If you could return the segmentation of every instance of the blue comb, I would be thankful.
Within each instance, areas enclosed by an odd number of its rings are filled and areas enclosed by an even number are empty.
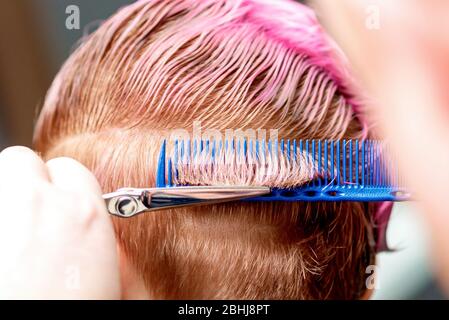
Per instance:
[[[271,188],[271,193],[266,195],[248,199],[243,201],[361,201],[403,201],[411,199],[407,192],[385,145],[382,141],[370,140],[289,140],[285,141],[271,140],[267,142],[263,140],[232,140],[223,141],[195,140],[180,140],[173,143],[173,154],[168,158],[167,153],[167,141],[163,142],[159,156],[156,180],[156,187],[160,188],[173,187],[181,187],[173,182],[177,174],[177,167],[181,159],[186,159],[186,155],[195,155],[205,152],[211,155],[212,160],[224,152],[235,151],[244,159],[250,157],[258,157],[277,156],[281,153],[289,160],[294,161],[301,155],[306,157],[317,170],[310,182],[297,187],[285,189],[277,188]]]

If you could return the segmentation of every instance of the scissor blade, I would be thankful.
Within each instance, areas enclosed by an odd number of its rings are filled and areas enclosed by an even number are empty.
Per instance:
[[[165,188],[156,188],[148,190],[148,199],[151,199],[147,205],[151,211],[165,208],[171,208],[185,206],[212,204],[238,200],[266,195],[270,193],[270,188],[266,187],[227,187],[229,186],[217,187],[202,186],[198,187],[187,187]]]

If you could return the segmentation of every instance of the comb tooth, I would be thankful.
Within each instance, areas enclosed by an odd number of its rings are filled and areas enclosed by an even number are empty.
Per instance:
[[[359,164],[360,166],[359,159],[359,140],[356,140],[355,143],[355,152],[356,150],[355,157],[355,182],[358,186],[360,184],[359,181]]]
[[[307,156],[307,158],[309,158],[308,156],[310,155],[309,144],[309,140],[307,139],[306,138],[305,143],[304,151]],[[307,160],[308,162],[308,159]]]
[[[366,149],[367,155],[367,160],[366,177],[366,185],[369,186],[370,186],[370,173],[372,169],[371,166],[371,145],[370,141],[367,141],[367,151]]]
[[[382,143],[381,152],[381,157],[382,161],[381,162],[381,185],[384,187],[388,186],[387,185],[387,174],[386,159],[387,161],[386,149],[387,147],[385,143]]]
[[[285,150],[284,139],[281,139],[280,146],[280,150],[282,155],[284,155]]]
[[[308,140],[300,140],[300,144],[299,148],[300,156],[305,155],[305,163],[307,167],[308,165],[308,146]]]
[[[374,186],[376,186],[377,182],[377,154],[376,145],[376,141],[372,141],[372,157],[373,155],[372,162],[373,169],[372,172],[372,181],[371,185]]]
[[[368,177],[367,182],[369,186],[372,186],[372,181],[373,173],[372,175],[373,169],[373,155],[372,151],[373,151],[372,145],[372,141],[370,140],[368,144],[368,155],[369,159],[368,160],[367,173]]]
[[[178,171],[179,163],[182,162],[182,158],[180,162],[179,155],[178,151],[179,153],[178,147],[179,149],[179,143],[177,139],[175,140],[174,151],[174,159],[175,175],[177,179],[179,178]]]
[[[382,167],[381,154],[380,145],[380,141],[378,140],[376,144],[377,154],[377,185],[380,186],[382,185]]]
[[[314,139],[312,141],[312,155],[313,167],[316,167],[316,143]],[[311,177],[311,178],[314,184],[315,184],[315,181],[313,181],[313,172],[312,170]]]
[[[386,157],[385,150],[386,152],[385,144],[383,143],[381,144],[380,145],[381,149],[380,147],[381,155],[380,153],[381,161],[380,163],[381,167],[381,186],[385,187],[386,185],[386,177],[385,173],[386,171],[385,163]]]
[[[215,162],[216,148],[216,141],[214,138],[212,145],[211,154],[211,158],[213,164]]]
[[[366,144],[367,149],[366,172],[366,185],[370,186],[371,184],[371,141],[367,141]]]
[[[377,186],[380,186],[381,184],[381,163],[380,159],[381,155],[380,149],[380,145],[379,141],[376,141],[377,157]]]
[[[271,139],[267,139],[266,144],[267,144],[266,153],[267,151],[267,155],[271,161],[272,157],[272,143]]]
[[[318,167],[319,179],[317,179],[318,185],[319,186],[321,186],[322,182],[322,149],[322,145],[321,140],[318,140]]]
[[[222,157],[224,162],[226,163],[228,157],[228,153],[229,145],[228,138],[226,137],[224,142],[223,143],[223,153]]]
[[[346,164],[346,140],[343,140],[342,149],[342,159],[341,159],[343,164],[342,175],[342,182],[344,185],[347,181]]]
[[[370,161],[370,142],[368,139],[366,147],[366,158],[367,156],[366,163],[366,169],[365,167],[366,173],[366,177],[365,182],[368,187],[370,184],[370,172],[371,168]]]
[[[248,152],[248,144],[247,139],[244,139],[243,144],[243,155],[246,156]]]
[[[267,155],[271,161],[272,158],[272,154],[273,156],[272,151],[273,143],[271,139],[267,139],[266,144],[267,144],[266,153],[267,151]]]
[[[379,150],[379,144],[377,140],[375,142],[375,152],[376,156],[375,160],[376,173],[375,180],[376,186],[379,186],[380,184],[380,164],[379,159],[380,155]]]
[[[309,152],[311,155],[312,162],[316,161],[315,160],[315,140],[312,139],[309,143]]]
[[[204,143],[202,138],[200,141],[200,151],[199,149],[200,153],[199,151],[200,155],[203,151],[204,149]]]
[[[258,152],[259,142],[257,138],[254,142],[253,140],[253,157],[255,161],[258,161]]]
[[[395,186],[395,179],[394,175],[396,164],[396,160],[395,156],[391,150],[391,146],[390,148],[390,160],[391,158],[390,165],[390,182],[391,186]]]
[[[366,143],[366,149],[365,151],[366,155],[365,172],[365,185],[369,186],[369,179],[370,161],[370,150],[369,146],[370,146],[369,140],[367,140]]]
[[[189,139],[187,139],[186,143],[186,147],[185,158],[188,163],[190,163],[191,155],[191,140]]]
[[[256,146],[255,144],[256,151],[255,149],[256,154],[255,156],[257,160],[260,160],[260,153],[259,144],[259,140],[256,140]]]
[[[353,181],[353,144],[351,139],[349,142],[349,175],[348,179],[350,184],[352,185]]]
[[[362,143],[362,150],[361,160],[362,164],[361,169],[362,167],[361,175],[362,185],[365,186],[366,184],[366,173],[367,155],[366,149],[367,145],[367,141],[365,139]]]
[[[337,143],[337,148],[336,152],[337,158],[336,165],[337,163],[337,168],[336,172],[337,176],[337,185],[340,185],[341,183],[341,178],[340,180],[341,174],[341,159],[340,140],[339,140],[335,143]]]
[[[236,157],[237,164],[241,164],[241,141],[242,140],[239,139],[235,140],[234,150],[235,154],[235,159]]]
[[[177,166],[179,162],[178,155],[178,141],[176,138],[174,145],[174,162],[175,166]]]
[[[325,162],[324,163],[325,168],[324,169],[324,177],[325,185],[329,184],[328,183],[328,167],[329,163],[328,158],[328,140],[325,140],[324,147],[324,157],[323,157]]]
[[[373,144],[371,139],[369,142],[369,163],[368,170],[369,178],[368,182],[371,187],[373,184],[373,148]]]
[[[331,142],[331,176],[330,176],[332,184],[335,184],[335,180],[334,182],[335,176],[335,165],[334,148],[334,144],[335,144],[333,140]]]
[[[253,139],[250,139],[248,145],[249,143],[248,156],[248,162],[249,164],[253,164],[254,158],[253,141]]]
[[[313,165],[312,168],[316,168],[317,166],[316,142],[315,139],[312,139],[311,143],[310,141],[310,146],[312,149],[312,161]],[[314,170],[310,171],[310,180],[311,180],[313,185],[317,184],[314,178]]]
[[[383,150],[383,157],[384,163],[383,161],[384,177],[384,186],[388,186],[390,185],[389,174],[389,163],[390,159],[389,154],[389,148],[388,144],[385,144]]]
[[[313,165],[313,159],[312,148],[312,144],[310,140],[308,138],[306,141],[305,151],[307,155],[306,161],[308,165],[308,167],[312,167]],[[307,185],[311,185],[313,181],[310,181],[312,180],[309,176],[309,181]]]
[[[390,155],[389,171],[390,181],[390,185],[394,187],[395,185],[395,173],[394,175],[396,164],[396,160],[390,146],[389,156]]]
[[[183,140],[181,141],[180,152],[180,156],[183,160],[185,155],[184,145],[185,141]]]
[[[363,140],[360,152],[361,152],[360,159],[361,164],[360,167],[361,170],[360,175],[361,182],[360,185],[364,186],[365,184],[365,140]]]
[[[388,178],[388,168],[389,164],[388,145],[386,144],[384,144],[382,150],[382,156],[383,164],[382,162],[383,168],[384,177],[383,180],[383,185],[387,188],[390,183],[390,182]]]
[[[237,151],[236,153],[237,157],[236,157],[238,160],[241,155],[241,141],[239,138],[238,141],[236,143]]]
[[[374,176],[375,178],[374,169],[374,153],[373,142],[374,141],[370,140],[369,145],[369,155],[370,157],[368,170],[369,176],[369,186],[373,186],[374,184]]]
[[[309,141],[307,138],[304,143],[304,146],[303,151],[306,156],[305,163],[306,161],[306,166],[309,167],[310,158]],[[310,183],[307,183],[307,185],[310,185]]]
[[[372,144],[373,152],[373,181],[372,185],[375,186],[377,186],[378,181],[377,180],[378,167],[377,158],[377,142],[375,141],[374,140]]]
[[[156,178],[156,187],[165,187],[166,185],[165,177],[166,147],[166,140],[164,140],[161,149],[159,156],[158,163],[158,168]]]
[[[193,161],[196,161],[198,148],[198,142],[196,138],[193,143]]]
[[[206,154],[209,154],[210,142],[210,140],[205,140],[205,148]]]
[[[384,187],[388,186],[387,181],[387,169],[386,165],[387,155],[386,156],[387,147],[385,143],[384,144],[383,142],[381,151],[382,151],[381,157],[382,159],[381,165],[382,171],[381,180],[383,188]]]
[[[385,186],[385,145],[381,144],[380,140],[379,142],[380,152],[380,160],[381,158],[380,165],[380,184],[381,186]]]
[[[241,162],[245,161],[245,152],[246,154],[245,149],[245,139],[243,139],[239,141],[239,149],[240,147],[239,154],[240,160]]]
[[[278,139],[275,139],[274,142],[274,156],[276,160],[278,157],[279,143]]]
[[[394,178],[395,160],[394,155],[390,146],[390,153],[389,151],[390,159],[390,169],[389,173],[390,179],[390,185],[393,186],[394,186]]]
[[[394,178],[395,174],[394,174],[396,166],[394,154],[391,151],[391,147],[390,150],[390,175],[389,173],[390,179],[390,185],[394,187],[395,186],[394,182]]]
[[[269,140],[264,140],[263,143],[263,148],[262,152],[263,151],[264,158],[266,161],[269,156],[270,146]]]
[[[290,163],[291,157],[291,142],[289,138],[287,141],[287,158]]]
[[[266,159],[266,153],[265,148],[266,150],[265,146],[266,144],[265,139],[262,140],[261,153],[262,153],[261,156],[263,157],[263,161],[267,160]]]
[[[293,144],[293,159],[296,164],[297,158],[297,141],[298,140],[294,139]]]
[[[172,162],[171,157],[168,161],[167,175],[167,179],[168,185],[169,187],[173,187],[172,170]]]
[[[268,140],[268,152],[271,159],[272,153],[272,149],[271,140],[272,139]]]
[[[376,184],[376,180],[375,182],[376,176],[376,155],[374,145],[374,141],[371,141],[370,146],[371,144],[370,156],[371,154],[371,160],[370,164],[371,164],[370,168],[370,172],[371,176],[370,175],[371,182],[370,186],[375,186]]]
[[[376,184],[376,151],[375,147],[374,142],[372,139],[370,142],[370,158],[371,156],[370,163],[369,171],[370,175],[370,186],[375,186]]]

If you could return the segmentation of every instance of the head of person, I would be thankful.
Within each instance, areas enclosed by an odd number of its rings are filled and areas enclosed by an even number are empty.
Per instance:
[[[195,124],[222,132],[227,129],[277,129],[280,139],[359,139],[369,137],[372,133],[360,114],[361,105],[349,85],[350,79],[339,51],[320,28],[311,9],[290,0],[142,0],[123,8],[107,20],[79,46],[63,66],[49,90],[35,130],[34,146],[47,159],[66,155],[77,159],[94,173],[105,193],[124,187],[154,187],[157,156],[162,142],[177,128],[192,132]],[[365,293],[366,267],[374,263],[375,241],[372,204],[350,203],[293,203],[271,202],[257,203],[234,202],[216,205],[175,209],[144,214],[128,219],[113,219],[122,260],[124,288],[138,287],[148,298],[279,299],[358,299]],[[282,177],[268,181],[271,187],[279,186]],[[201,184],[221,183],[203,178]],[[254,180],[244,179],[249,184],[257,184]],[[241,183],[227,179],[226,184]]]

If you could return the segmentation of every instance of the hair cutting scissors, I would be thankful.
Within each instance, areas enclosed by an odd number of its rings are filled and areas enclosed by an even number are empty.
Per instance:
[[[120,189],[115,192],[103,195],[108,210],[110,214],[122,217],[131,217],[144,212],[148,212],[172,208],[213,204],[262,196],[270,193],[270,187],[259,187],[211,186],[189,186],[185,187],[179,187],[173,188],[169,187],[163,188],[152,188],[144,189],[126,188]]]

